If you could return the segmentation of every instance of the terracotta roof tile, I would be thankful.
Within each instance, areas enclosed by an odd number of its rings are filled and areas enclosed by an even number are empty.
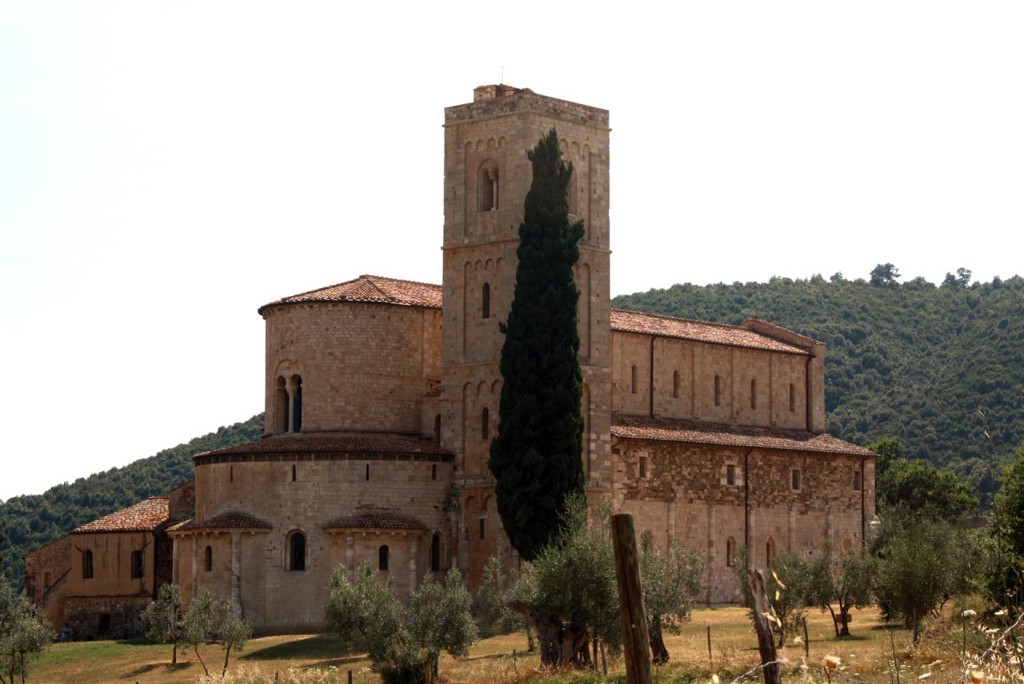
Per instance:
[[[258,310],[261,315],[270,308],[291,304],[319,302],[349,302],[376,303],[435,308],[440,308],[442,301],[442,291],[440,286],[436,285],[369,275],[363,275],[356,279],[284,298],[264,305]]]
[[[151,497],[143,501],[76,528],[73,533],[132,532],[156,530],[168,522],[168,499],[165,495],[160,497]]]
[[[804,355],[808,354],[807,350],[775,339],[742,327],[704,322],[637,312],[612,309],[610,315],[611,327],[613,331],[653,335],[698,341],[702,342]]]
[[[350,453],[397,454],[447,456],[452,455],[435,442],[421,438],[384,434],[360,434],[350,435],[334,433],[299,433],[267,436],[259,440],[244,444],[196,454],[195,459],[213,455],[250,454],[283,454]]]
[[[870,450],[838,439],[827,434],[817,434],[802,430],[791,430],[705,423],[673,419],[618,415],[613,418],[611,428],[612,436],[629,439],[678,442],[747,448],[755,448],[862,456],[875,456]]]
[[[426,526],[414,518],[390,512],[369,512],[335,519],[324,525],[324,529],[412,529],[427,530]]]
[[[237,511],[228,511],[200,521],[194,519],[175,527],[175,530],[185,531],[190,530],[229,529],[272,529],[272,525],[248,513]]]

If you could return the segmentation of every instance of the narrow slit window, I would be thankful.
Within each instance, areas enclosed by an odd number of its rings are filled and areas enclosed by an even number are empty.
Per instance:
[[[436,533],[432,535],[431,546],[431,550],[430,559],[432,572],[439,572],[441,568],[440,555],[441,557],[440,539],[440,535]]]
[[[368,481],[370,480],[370,464],[368,463],[366,464],[365,465],[365,480]]]
[[[636,394],[638,390],[638,377],[637,368],[634,364],[631,368],[631,393]]]
[[[292,376],[293,392],[291,400],[292,402],[292,418],[291,431],[296,433],[301,432],[302,424],[302,401],[303,397],[302,380],[299,375]]]
[[[489,439],[489,409],[485,407],[482,409],[481,416],[481,435],[483,440]]]
[[[775,545],[773,539],[769,538],[766,544],[766,565],[770,567],[773,563],[775,558]]]
[[[481,296],[482,300],[482,318],[486,319],[490,318],[491,308],[491,289],[489,283],[483,283]]]
[[[789,412],[795,412],[796,404],[796,398],[795,385],[792,383],[789,384]]]
[[[714,378],[714,406],[721,406],[721,378],[717,374]]]
[[[800,472],[798,469],[793,469],[791,472],[791,488],[794,490],[799,490],[801,485],[801,481]]]
[[[90,549],[83,552],[82,560],[83,564],[83,579],[92,579],[94,576],[93,553]]]
[[[750,385],[750,407],[753,411],[757,409],[757,384],[756,379],[752,379]]]
[[[383,572],[389,571],[389,547],[386,545],[381,545],[378,550],[378,569]]]
[[[436,464],[432,464],[431,471],[431,479],[432,481],[436,481],[437,477],[437,466]]]
[[[648,473],[647,464],[647,457],[641,456],[638,460],[638,473],[640,478],[646,478]]]
[[[211,572],[213,567],[213,551],[211,546],[207,545],[205,548],[204,557],[204,568],[206,572]]]
[[[853,487],[854,491],[861,491],[862,486],[861,477],[861,473],[859,469],[855,469],[853,473]]]
[[[297,481],[297,466],[293,464],[291,467],[291,481],[293,482]]]
[[[730,537],[726,543],[726,567],[734,567],[735,561],[735,540]]]
[[[680,394],[680,375],[679,371],[674,371],[673,375],[672,386],[672,394],[673,398],[679,398]]]
[[[479,518],[479,538],[483,541],[486,537],[486,518]]]
[[[289,569],[292,571],[304,571],[306,568],[305,560],[306,542],[304,534],[300,532],[294,532],[291,536],[289,542]]]
[[[736,483],[736,466],[732,464],[728,464],[726,468],[726,484],[733,487]]]

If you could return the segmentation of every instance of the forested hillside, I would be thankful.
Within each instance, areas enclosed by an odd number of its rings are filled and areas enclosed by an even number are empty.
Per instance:
[[[40,495],[17,496],[0,503],[0,558],[4,577],[17,587],[21,586],[24,574],[23,555],[57,538],[79,526],[151,496],[163,494],[193,478],[192,456],[197,453],[248,442],[259,438],[263,428],[263,417],[261,413],[244,422],[235,424],[140,460],[121,468],[113,469],[53,487]]]
[[[827,280],[819,276],[804,281],[777,277],[766,283],[696,286],[687,284],[614,298],[613,307],[737,325],[751,316],[765,319],[826,343],[826,397],[829,433],[862,446],[890,435],[902,441],[905,455],[955,470],[987,501],[1002,463],[1011,458],[1011,449],[1024,443],[1024,278],[995,279],[990,283],[970,283],[970,272],[962,269],[938,286],[919,279],[899,284],[897,269],[888,263],[873,270],[870,280],[848,281],[838,274]]]

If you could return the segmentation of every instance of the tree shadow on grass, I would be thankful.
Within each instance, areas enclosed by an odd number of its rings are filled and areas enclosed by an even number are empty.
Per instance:
[[[138,667],[128,672],[121,676],[122,679],[129,679],[146,674],[155,670],[161,669],[165,672],[171,673],[187,669],[193,664],[190,662],[180,662],[176,664],[164,663],[152,663]]]
[[[366,659],[365,653],[354,653],[346,652],[338,638],[329,634],[321,634],[305,638],[269,646],[240,655],[239,659],[255,661],[266,660],[328,660],[332,663],[349,663]]]

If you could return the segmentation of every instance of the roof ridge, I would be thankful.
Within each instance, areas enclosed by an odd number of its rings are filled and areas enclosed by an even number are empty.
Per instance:
[[[736,325],[724,323],[708,321],[677,316],[625,309],[616,308],[612,307],[610,311],[614,312],[625,313],[675,321],[679,321],[735,330],[741,330],[761,335],[762,333],[744,328],[740,325]]]

